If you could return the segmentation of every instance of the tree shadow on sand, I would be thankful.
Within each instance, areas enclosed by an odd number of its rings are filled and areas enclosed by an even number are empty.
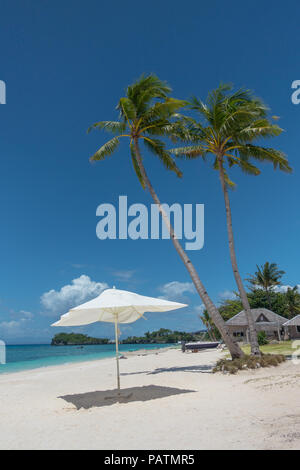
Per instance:
[[[213,366],[209,365],[200,365],[198,366],[195,365],[191,366],[174,367],[166,368],[158,368],[153,371],[149,372],[148,371],[148,375],[152,375],[161,373],[166,372],[183,372],[204,373],[211,373]]]
[[[210,365],[194,365],[192,366],[173,367],[167,368],[158,368],[152,371],[141,371],[125,373],[124,373],[119,374],[123,376],[130,375],[141,375],[139,374],[153,375],[166,372],[182,372],[203,373],[211,373],[214,366]]]
[[[147,386],[135,387],[120,390],[122,395],[118,396],[117,390],[113,390],[97,391],[78,394],[68,395],[58,397],[74,405],[78,410],[82,408],[87,409],[94,407],[98,407],[109,406],[116,403],[126,403],[138,401],[145,401],[162,398],[169,396],[196,392],[194,390],[182,389],[152,385]]]

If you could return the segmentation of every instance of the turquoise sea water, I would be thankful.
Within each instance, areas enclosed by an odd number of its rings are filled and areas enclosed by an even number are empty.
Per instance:
[[[115,356],[115,344],[109,344],[107,345],[68,346],[34,345],[17,345],[6,346],[6,364],[0,364],[0,373],[9,373],[49,366],[68,363],[79,362],[101,359]],[[120,353],[131,350],[161,348],[171,346],[170,344],[125,344],[119,346]]]

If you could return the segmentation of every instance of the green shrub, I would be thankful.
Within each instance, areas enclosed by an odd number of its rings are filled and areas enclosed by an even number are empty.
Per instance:
[[[257,335],[258,342],[259,346],[265,345],[268,344],[268,339],[267,341],[266,333],[263,331],[259,331]]]
[[[213,373],[220,372],[232,374],[236,374],[239,370],[256,369],[263,367],[267,367],[276,366],[285,361],[286,359],[285,355],[275,354],[263,354],[259,357],[246,355],[241,358],[236,359],[232,360],[224,359],[219,360],[213,370]]]

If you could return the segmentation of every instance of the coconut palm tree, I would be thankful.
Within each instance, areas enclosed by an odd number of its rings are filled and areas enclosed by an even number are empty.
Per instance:
[[[208,335],[211,341],[216,341],[216,338],[214,330],[214,326],[208,313],[207,310],[204,310],[203,313],[198,315],[199,318],[205,326],[207,330]]]
[[[298,286],[294,286],[293,288],[288,288],[286,292],[285,298],[286,304],[286,313],[288,318],[290,319],[299,314],[300,314],[300,296],[298,288]]]
[[[257,270],[254,275],[250,275],[250,277],[246,279],[249,283],[252,290],[258,287],[263,289],[266,293],[270,310],[272,307],[271,303],[270,292],[275,288],[273,287],[278,286],[281,284],[280,280],[285,273],[285,271],[278,269],[277,263],[271,263],[267,262],[260,267],[257,264]]]
[[[237,165],[242,171],[257,176],[261,171],[248,160],[252,160],[273,162],[274,167],[286,171],[291,170],[285,157],[280,151],[260,145],[260,139],[281,134],[281,129],[268,118],[266,106],[258,99],[254,98],[248,90],[240,90],[233,93],[231,85],[221,85],[209,94],[207,100],[203,102],[195,97],[191,100],[190,107],[200,115],[200,121],[190,118],[182,118],[190,135],[181,137],[190,145],[170,151],[177,156],[183,156],[190,159],[201,157],[205,160],[208,155],[213,156],[213,168],[218,171],[222,188],[225,203],[227,227],[231,262],[235,279],[246,314],[249,327],[251,342],[251,354],[260,355],[254,321],[251,312],[249,303],[238,268],[234,242],[231,211],[228,188],[235,186],[229,177],[227,169]],[[259,139],[259,144],[254,142]]]
[[[233,340],[223,319],[208,294],[187,254],[176,237],[173,227],[163,208],[146,172],[140,148],[140,143],[144,144],[147,149],[158,158],[167,169],[172,171],[181,178],[182,174],[171,155],[167,150],[163,139],[167,137],[174,138],[179,135],[184,135],[185,130],[178,121],[178,112],[187,102],[169,97],[171,90],[169,86],[154,75],[143,76],[132,85],[127,87],[126,96],[121,98],[118,103],[119,121],[103,121],[95,123],[90,129],[103,129],[111,132],[116,135],[107,142],[91,157],[92,161],[104,159],[112,154],[118,146],[121,138],[128,138],[133,166],[142,187],[148,189],[169,231],[171,240],[190,275],[198,293],[208,311],[210,316],[222,335],[224,341],[233,357],[240,357],[244,354],[239,347]]]

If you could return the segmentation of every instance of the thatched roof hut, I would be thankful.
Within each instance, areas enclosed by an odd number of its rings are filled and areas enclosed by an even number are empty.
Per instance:
[[[298,315],[293,318],[289,320],[284,323],[284,326],[300,326],[300,314]]]
[[[280,339],[293,339],[300,338],[300,314],[289,320],[265,308],[258,308],[256,309],[251,309],[251,312],[255,325],[257,331],[264,331],[269,338]],[[245,311],[243,310],[233,317],[229,319],[226,323],[228,326],[231,333],[236,340],[245,340],[249,341],[249,329]]]
[[[274,326],[280,325],[281,326],[286,322],[286,318],[283,317],[265,308],[258,308],[256,309],[251,309],[251,313],[253,317],[254,322],[261,325]],[[229,326],[248,326],[245,310],[243,310],[233,317],[229,319],[226,323]]]
[[[269,338],[273,338],[281,340],[284,335],[283,325],[287,319],[265,308],[258,308],[256,309],[251,309],[251,314],[252,314],[255,325],[257,331],[264,331]],[[247,342],[249,342],[249,331],[248,322],[246,316],[245,309],[233,317],[229,319],[226,323],[231,333],[236,340],[243,340],[247,339]]]

